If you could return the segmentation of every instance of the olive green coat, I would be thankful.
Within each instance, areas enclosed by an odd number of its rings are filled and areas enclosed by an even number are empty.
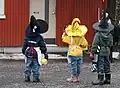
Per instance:
[[[113,38],[110,32],[102,32],[98,31],[98,33],[97,31],[94,37],[91,49],[91,52],[97,53],[102,56],[106,56],[110,55],[110,48],[113,44]]]

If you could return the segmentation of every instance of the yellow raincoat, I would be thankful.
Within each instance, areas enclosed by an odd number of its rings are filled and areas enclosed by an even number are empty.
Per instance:
[[[62,41],[68,44],[69,44],[69,48],[68,55],[73,56],[83,56],[83,50],[87,50],[88,44],[88,43],[84,36],[86,33],[88,29],[87,28],[85,25],[80,25],[80,20],[78,18],[74,18],[71,25],[70,25],[66,28],[64,33],[62,35]]]

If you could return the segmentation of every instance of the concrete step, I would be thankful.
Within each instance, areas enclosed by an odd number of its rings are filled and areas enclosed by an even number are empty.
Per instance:
[[[25,56],[24,55],[19,53],[20,54],[16,53],[17,54],[13,53],[15,54],[11,53],[12,54],[8,53],[10,54],[0,54],[0,60],[17,60],[15,61],[20,60],[21,61],[22,59],[22,62],[25,58]],[[49,58],[49,61],[59,61],[57,62],[62,61],[67,61],[67,59],[66,55],[60,54],[48,54]],[[83,61],[84,62],[91,62],[91,59],[87,56],[82,57],[84,58]]]
[[[8,53],[10,54],[0,54],[0,59],[3,60],[24,60],[25,58],[25,56],[24,55],[19,53],[20,54],[16,53],[17,54],[11,53],[12,54]],[[48,54],[50,60],[51,59],[66,59],[67,57],[60,54]]]
[[[68,48],[69,47],[60,47],[54,44],[47,44],[46,47],[47,45],[47,49],[48,53],[56,53],[63,52],[67,52]],[[21,51],[22,47],[0,47],[0,52],[3,53],[21,53]]]

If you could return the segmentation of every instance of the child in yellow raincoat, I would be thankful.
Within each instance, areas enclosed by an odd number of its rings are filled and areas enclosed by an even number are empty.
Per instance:
[[[71,73],[71,77],[66,80],[69,82],[79,82],[80,68],[81,61],[83,57],[83,50],[87,50],[88,44],[87,40],[85,39],[85,35],[88,29],[87,28],[85,25],[80,25],[80,21],[79,18],[74,18],[71,25],[68,25],[65,29],[64,33],[62,35],[62,41],[68,44],[69,44],[68,56],[67,60],[68,58],[68,62],[70,65]]]

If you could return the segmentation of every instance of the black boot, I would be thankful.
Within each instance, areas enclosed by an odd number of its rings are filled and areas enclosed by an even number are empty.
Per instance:
[[[33,76],[33,82],[39,82],[40,80],[39,81],[39,76]]]
[[[105,74],[105,79],[104,84],[110,84],[111,82],[111,74]]]
[[[30,81],[30,77],[29,76],[25,76],[25,82],[29,82]]]
[[[103,85],[104,83],[104,74],[98,74],[98,79],[94,82],[91,83],[94,85]]]

